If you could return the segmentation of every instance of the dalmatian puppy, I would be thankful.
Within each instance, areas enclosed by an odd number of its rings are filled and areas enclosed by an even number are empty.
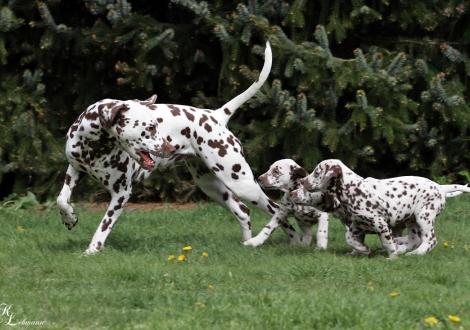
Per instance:
[[[406,255],[416,254],[421,255],[433,249],[437,242],[434,230],[434,220],[445,208],[446,198],[455,196],[462,192],[470,192],[470,188],[460,185],[440,185],[423,177],[409,176],[380,180],[372,178],[362,178],[337,159],[330,159],[320,162],[312,173],[303,179],[301,179],[301,183],[308,192],[317,191],[325,191],[335,195],[338,199],[346,215],[352,222],[346,235],[347,243],[356,250],[364,254],[370,254],[370,248],[364,244],[363,237],[364,233],[373,232],[379,235],[381,242],[391,259],[408,251],[419,242],[418,248]],[[410,234],[406,244],[398,245],[391,228],[401,224],[405,224]],[[291,193],[292,200],[301,204],[305,189],[299,189]]]
[[[258,80],[242,93],[217,110],[200,109],[190,106],[166,104],[155,104],[156,95],[144,101],[122,101],[105,99],[92,105],[83,113],[71,127],[67,135],[66,152],[69,164],[63,188],[57,200],[62,220],[68,229],[72,229],[78,220],[70,203],[71,193],[86,172],[107,188],[111,195],[111,201],[100,225],[94,235],[85,255],[93,254],[102,250],[106,239],[112,230],[132,192],[132,182],[137,182],[147,178],[151,171],[160,166],[185,161],[196,183],[204,193],[229,210],[237,219],[241,227],[243,242],[251,238],[250,210],[241,200],[247,201],[271,216],[277,211],[278,205],[268,198],[257,183],[250,168],[245,159],[241,143],[228,129],[227,124],[236,109],[252,97],[266,81],[272,65],[272,52],[268,41],[265,53],[265,62]],[[300,242],[300,236],[289,223],[282,227],[293,243]]]
[[[285,224],[288,217],[294,217],[303,233],[302,244],[310,245],[312,238],[312,226],[318,223],[318,228],[316,236],[318,249],[326,249],[328,241],[328,213],[321,211],[330,209],[332,211],[339,207],[339,201],[333,196],[326,193],[320,192],[309,194],[309,205],[302,205],[294,203],[289,193],[302,187],[300,179],[305,177],[309,174],[294,161],[290,159],[283,159],[277,161],[270,166],[269,170],[258,178],[259,185],[266,189],[276,189],[284,192],[279,208],[268,223],[257,236],[244,242],[244,245],[251,246],[257,246],[263,244],[273,231],[281,225]],[[309,206],[315,203],[315,207]]]

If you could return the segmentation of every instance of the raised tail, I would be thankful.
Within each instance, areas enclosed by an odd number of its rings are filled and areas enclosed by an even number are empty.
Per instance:
[[[272,62],[272,53],[269,41],[266,43],[265,58],[265,62],[259,77],[248,89],[227,103],[217,110],[219,118],[225,121],[224,124],[227,124],[231,117],[240,106],[254,96],[258,90],[259,90],[266,80],[271,70]]]
[[[455,197],[463,193],[463,192],[470,193],[470,188],[467,186],[469,185],[441,185],[442,188],[444,193],[445,193],[446,198],[453,197]]]

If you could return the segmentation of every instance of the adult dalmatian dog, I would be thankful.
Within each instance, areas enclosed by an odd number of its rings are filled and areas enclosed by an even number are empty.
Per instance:
[[[301,180],[303,187],[309,192],[321,190],[335,195],[340,202],[346,216],[352,223],[346,235],[347,243],[356,250],[364,254],[370,254],[370,248],[364,244],[364,233],[373,232],[378,234],[382,244],[391,259],[410,250],[415,244],[415,239],[420,242],[418,248],[413,251],[407,253],[407,255],[422,255],[433,249],[437,243],[434,227],[435,218],[445,209],[446,197],[452,197],[464,192],[470,192],[470,188],[460,185],[440,185],[425,178],[414,176],[407,176],[380,180],[372,178],[362,178],[337,159],[329,159],[319,163],[311,174]],[[398,245],[391,228],[404,223],[412,237],[408,237],[407,244]],[[299,189],[291,193],[292,200],[301,204],[305,194],[304,189]]]
[[[303,233],[302,240],[302,244],[310,245],[312,239],[312,226],[318,224],[316,239],[317,249],[326,249],[328,242],[328,233],[329,219],[327,211],[341,213],[340,203],[334,196],[324,192],[317,192],[309,194],[309,198],[308,205],[295,203],[289,193],[302,187],[300,180],[308,175],[305,169],[300,166],[291,159],[281,159],[272,164],[267,172],[258,177],[258,181],[261,187],[265,189],[274,189],[283,191],[285,193],[281,200],[280,207],[272,217],[270,221],[260,232],[257,236],[243,243],[247,246],[258,246],[264,243],[269,236],[280,226],[286,223],[287,217],[294,217]]]
[[[87,173],[106,187],[111,195],[111,201],[101,222],[84,254],[89,255],[101,251],[108,236],[112,230],[132,192],[132,183],[143,180],[157,167],[185,160],[196,183],[204,193],[232,212],[240,224],[243,242],[251,238],[250,210],[240,199],[247,201],[271,216],[276,212],[279,206],[268,198],[257,183],[249,166],[245,160],[241,143],[228,129],[227,123],[236,110],[256,93],[267,79],[272,65],[272,52],[268,41],[265,53],[265,63],[258,79],[245,91],[215,111],[182,105],[155,104],[156,95],[144,101],[134,100],[123,101],[108,99],[97,102],[86,109],[70,128],[67,135],[66,154],[69,163],[63,187],[57,199],[62,221],[71,230],[76,224],[78,219],[70,202],[71,194],[83,176]],[[300,235],[296,233],[291,225],[283,226],[292,243],[300,242]]]

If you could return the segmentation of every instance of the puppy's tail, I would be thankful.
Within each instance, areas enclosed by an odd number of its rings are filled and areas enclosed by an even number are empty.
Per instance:
[[[224,105],[216,111],[221,119],[225,121],[223,124],[227,124],[231,117],[240,106],[254,96],[258,90],[259,90],[266,80],[271,70],[272,62],[272,53],[269,41],[266,44],[265,56],[265,60],[263,68],[258,79],[245,91]]]
[[[444,193],[445,193],[446,198],[455,197],[463,193],[463,192],[470,193],[470,187],[469,189],[468,185],[462,186],[464,185],[441,185],[442,188]]]

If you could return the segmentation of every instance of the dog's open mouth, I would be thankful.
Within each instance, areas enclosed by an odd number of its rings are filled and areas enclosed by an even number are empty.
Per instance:
[[[146,167],[149,168],[154,168],[155,166],[155,164],[153,160],[151,159],[150,154],[149,152],[145,151],[139,151],[138,153],[141,159],[142,164]]]

